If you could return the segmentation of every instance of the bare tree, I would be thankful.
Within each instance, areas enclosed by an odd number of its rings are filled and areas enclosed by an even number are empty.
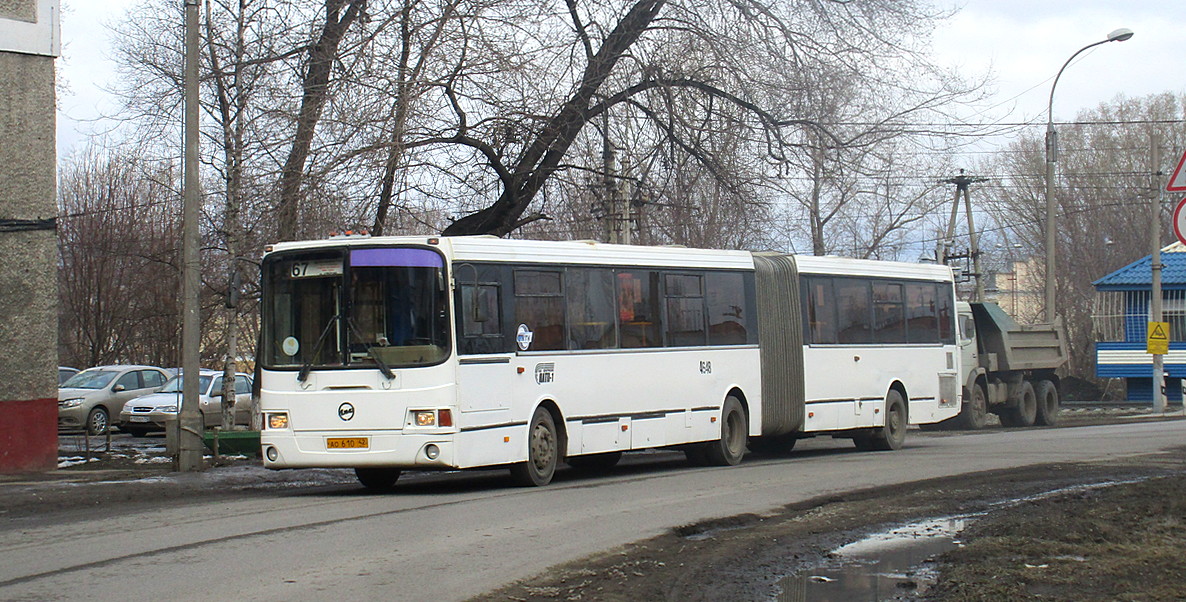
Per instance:
[[[60,351],[62,361],[83,367],[118,362],[138,362],[169,366],[179,363],[180,320],[177,302],[180,198],[175,174],[169,165],[157,166],[124,153],[105,154],[97,146],[64,162],[59,173]],[[205,295],[204,305],[209,306],[213,296]]]
[[[1151,193],[1160,199],[1165,223],[1169,223],[1169,197],[1160,190],[1165,183],[1152,175],[1156,172],[1168,173],[1168,162],[1186,147],[1186,132],[1181,124],[1186,116],[1186,96],[1165,93],[1138,98],[1119,98],[1078,114],[1074,123],[1057,125],[1061,141],[1058,181],[1055,187],[1058,220],[1055,226],[1059,257],[1068,258],[1054,275],[1059,308],[1068,328],[1072,373],[1086,377],[1093,373],[1091,315],[1095,280],[1149,253],[1149,205]],[[1035,282],[1045,281],[1043,256],[1044,226],[1044,154],[1040,131],[1034,130],[1012,144],[981,171],[997,176],[990,191],[997,201],[988,205],[998,223],[1008,226],[1008,238],[1020,245],[1019,254],[1034,259]],[[1153,139],[1161,145],[1163,165],[1151,165]],[[1162,245],[1172,240],[1168,229],[1164,229]]]
[[[701,167],[712,174],[711,155],[697,153],[685,128],[665,110],[663,99],[676,91],[685,105],[708,115],[729,106],[741,109],[731,125],[749,135],[755,150],[772,162],[786,162],[788,150],[809,145],[802,138],[804,130],[828,140],[828,146],[864,145],[896,130],[893,120],[941,106],[966,90],[939,76],[931,89],[897,87],[903,100],[871,117],[867,126],[845,137],[833,132],[817,112],[796,111],[803,103],[787,103],[787,98],[805,91],[801,72],[827,68],[885,91],[902,71],[889,66],[922,57],[893,35],[890,23],[911,32],[938,17],[911,3],[867,3],[857,10],[847,4],[783,2],[766,4],[746,1],[725,4],[647,0],[633,2],[623,10],[572,0],[566,5],[577,48],[570,74],[558,74],[572,83],[568,93],[546,114],[515,122],[524,143],[510,149],[472,124],[471,108],[453,90],[461,85],[459,80],[446,89],[458,122],[452,135],[424,142],[467,146],[477,152],[499,183],[499,196],[487,206],[460,219],[445,230],[445,234],[482,233],[505,234],[539,216],[524,214],[546,181],[567,167],[563,159],[589,125],[607,111],[622,112],[624,106],[649,118],[685,151],[701,159]],[[689,38],[698,42],[707,61],[679,65],[691,55],[683,51]]]

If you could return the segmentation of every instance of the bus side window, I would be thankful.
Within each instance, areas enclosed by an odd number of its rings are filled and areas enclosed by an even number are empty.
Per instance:
[[[833,281],[838,319],[838,343],[843,344],[867,344],[872,342],[872,315],[870,285],[868,280],[853,278],[838,278]]]
[[[475,268],[472,264],[462,264],[455,267],[457,283],[456,303],[459,353],[463,354],[500,353],[507,351],[504,341],[500,268],[496,266],[483,266]]]
[[[704,346],[707,342],[707,331],[705,323],[705,304],[702,276],[693,274],[664,273],[666,307],[665,332],[668,346]]]
[[[903,297],[903,284],[895,282],[886,282],[874,281],[872,285],[874,318],[874,339],[876,343],[899,344],[906,343],[907,339],[905,315],[905,301]]]
[[[604,268],[569,268],[566,273],[566,290],[569,333],[569,349],[609,349],[616,348],[618,343],[615,315],[614,280],[612,271]]]
[[[562,272],[558,270],[514,270],[515,324],[523,324],[533,333],[528,351],[545,350],[565,350],[565,317],[562,281]]]
[[[939,323],[939,334],[940,342],[944,344],[955,344],[955,313],[954,302],[951,285],[936,284],[936,312]]]
[[[935,305],[936,287],[930,283],[906,283],[907,307],[907,342],[921,344],[934,344],[940,342],[938,318]]]
[[[812,277],[804,279],[806,294],[807,320],[806,331],[808,335],[807,341],[811,344],[833,344],[837,342],[835,307],[833,296],[832,278]]]
[[[658,347],[662,345],[660,334],[660,314],[658,272],[646,270],[625,270],[617,272],[618,300],[618,308],[621,338],[621,348],[633,348]]]
[[[708,272],[705,279],[707,303],[709,345],[741,345],[748,343],[746,305],[746,287],[743,275],[739,273],[721,272]]]

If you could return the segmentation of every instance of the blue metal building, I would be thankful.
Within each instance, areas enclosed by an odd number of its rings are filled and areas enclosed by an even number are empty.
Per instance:
[[[1147,256],[1093,282],[1097,292],[1093,316],[1095,331],[1096,377],[1125,379],[1127,399],[1131,401],[1152,401],[1152,355],[1145,353],[1151,293],[1151,256]],[[1186,375],[1186,252],[1186,248],[1176,243],[1161,253],[1163,321],[1170,323],[1170,353],[1164,357],[1166,395],[1167,401],[1181,402],[1182,398],[1182,382]]]

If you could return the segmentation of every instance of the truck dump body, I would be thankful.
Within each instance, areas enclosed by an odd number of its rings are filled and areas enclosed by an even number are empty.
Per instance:
[[[1065,332],[1060,321],[1050,324],[1020,325],[995,303],[971,303],[980,350],[980,360],[983,367],[990,372],[1009,371],[1053,370],[1064,364],[1068,357]]]

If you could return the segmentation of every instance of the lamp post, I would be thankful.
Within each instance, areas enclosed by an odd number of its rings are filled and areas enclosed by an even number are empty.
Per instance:
[[[1055,290],[1056,242],[1054,223],[1056,212],[1053,185],[1057,160],[1057,135],[1053,125],[1052,107],[1055,88],[1064,70],[1081,53],[1093,47],[1110,42],[1129,40],[1134,34],[1132,30],[1125,28],[1119,28],[1108,34],[1106,39],[1084,46],[1073,54],[1063,65],[1058,72],[1051,87],[1048,105],[1048,119],[1045,142],[1046,165],[1045,186],[1046,219],[1045,226],[1046,273],[1044,314],[1047,322],[1052,322],[1055,317]]]

